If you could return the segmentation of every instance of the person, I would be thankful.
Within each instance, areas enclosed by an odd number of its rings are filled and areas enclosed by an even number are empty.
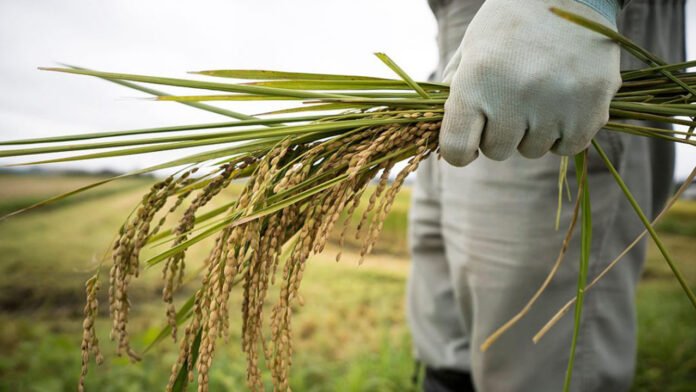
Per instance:
[[[552,6],[579,14],[617,30],[668,62],[684,61],[684,0],[576,0],[428,0],[438,22],[439,64],[436,77],[452,84],[440,136],[441,160],[432,156],[419,167],[413,193],[409,233],[413,263],[408,285],[407,312],[417,360],[425,365],[424,391],[435,392],[475,390],[485,392],[562,390],[573,328],[572,312],[562,319],[535,345],[531,338],[576,292],[579,261],[580,230],[573,235],[564,263],[530,312],[485,352],[478,348],[485,339],[519,311],[543,282],[558,254],[566,229],[555,230],[560,155],[571,155],[583,151],[593,137],[603,147],[646,213],[657,213],[671,191],[674,152],[672,144],[599,130],[608,118],[609,101],[620,86],[620,70],[647,67],[604,37],[560,18],[548,10]],[[636,336],[634,294],[645,253],[645,242],[633,250],[586,295],[571,387],[573,391],[623,391],[630,388],[635,368]],[[589,277],[595,276],[642,231],[643,227],[596,152],[589,150],[588,174],[593,230]],[[567,228],[572,215],[572,202],[564,202],[560,228]],[[575,193],[574,168],[570,164],[569,183]]]

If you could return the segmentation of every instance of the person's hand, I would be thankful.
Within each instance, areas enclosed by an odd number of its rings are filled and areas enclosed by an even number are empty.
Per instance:
[[[444,159],[454,166],[465,166],[478,156],[478,150],[491,159],[504,160],[518,150],[524,157],[537,158],[551,150],[562,155],[574,155],[586,148],[595,134],[608,121],[610,101],[620,86],[619,47],[608,39],[596,33],[562,19],[549,11],[549,7],[554,6],[580,15],[614,28],[613,23],[590,7],[572,0],[487,0],[471,22],[460,46],[445,70],[445,81],[451,81],[450,94],[445,104],[445,112],[440,137],[441,152]]]

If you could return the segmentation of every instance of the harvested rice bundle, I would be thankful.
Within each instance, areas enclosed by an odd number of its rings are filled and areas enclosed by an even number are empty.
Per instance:
[[[30,162],[34,164],[130,155],[211,145],[214,150],[193,154],[126,175],[177,167],[182,169],[153,186],[122,227],[113,247],[109,283],[109,306],[112,323],[111,339],[117,342],[118,353],[137,361],[140,357],[131,346],[127,328],[130,309],[128,286],[144,266],[162,265],[163,292],[167,325],[155,342],[171,335],[176,341],[181,325],[185,323],[178,360],[173,366],[167,390],[181,390],[195,380],[200,391],[208,390],[208,375],[219,338],[229,335],[229,301],[234,286],[241,286],[242,347],[247,359],[247,383],[252,390],[263,390],[261,360],[267,364],[275,389],[289,391],[288,376],[292,361],[292,304],[301,302],[298,292],[308,257],[324,250],[330,230],[342,223],[341,245],[349,223],[372,178],[378,178],[355,234],[362,238],[361,259],[372,250],[399,188],[423,159],[438,151],[438,135],[449,88],[441,83],[417,83],[383,53],[377,56],[398,75],[401,79],[266,71],[229,70],[200,72],[207,76],[257,80],[250,83],[226,83],[99,72],[76,68],[51,68],[55,71],[95,76],[158,96],[159,100],[174,101],[238,119],[234,121],[1,142],[2,146],[25,145],[29,147],[0,150],[0,157],[70,152],[70,156]],[[613,32],[592,23],[557,11],[574,21],[610,36],[649,64],[649,68],[623,73],[624,83],[610,107],[611,120],[602,132],[621,132],[695,145],[689,137],[695,126],[696,74],[682,71],[696,62],[666,65]],[[210,236],[217,236],[205,263],[202,280],[193,297],[176,309],[173,295],[183,284],[187,248]],[[88,281],[82,349],[81,390],[90,355],[101,361],[95,329],[99,272]],[[307,104],[254,117],[210,106],[202,101],[235,101],[240,100],[300,100]],[[131,82],[158,84],[226,92],[221,95],[172,96]],[[235,180],[248,178],[239,197],[205,213],[200,212]],[[583,181],[584,154],[575,158],[581,184],[575,214],[589,217],[589,201]],[[688,133],[632,125],[616,120],[641,119],[689,126]],[[147,245],[171,243],[170,248],[143,262],[140,253]],[[269,288],[279,279],[280,293],[269,314],[264,314]],[[660,248],[691,300],[696,301],[665,249]],[[167,228],[167,216],[180,208],[185,208],[179,221]],[[35,205],[39,206],[111,180],[106,180]],[[576,307],[581,310],[584,280],[580,281]],[[633,204],[653,237],[659,241],[638,206]],[[391,182],[390,177],[397,162],[407,161]],[[586,274],[587,251],[580,272]],[[587,219],[581,219],[583,232],[588,230]],[[589,250],[589,237],[581,246]],[[299,115],[306,110],[320,114]],[[210,129],[208,133],[184,132]],[[30,147],[37,143],[48,143],[42,147]],[[505,325],[494,338],[512,325]],[[148,137],[152,134],[167,134],[163,137]]]

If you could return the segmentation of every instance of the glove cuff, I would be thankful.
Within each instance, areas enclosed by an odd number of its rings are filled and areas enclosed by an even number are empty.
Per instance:
[[[622,0],[574,0],[579,3],[583,4],[591,8],[606,18],[610,22],[613,27],[616,27],[616,20],[619,12],[624,1]]]

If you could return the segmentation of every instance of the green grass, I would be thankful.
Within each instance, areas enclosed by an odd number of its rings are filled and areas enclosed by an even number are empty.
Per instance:
[[[639,307],[639,336],[637,368],[634,391],[658,391],[685,392],[692,391],[696,383],[696,335],[694,331],[694,313],[679,289],[674,287],[674,282],[666,280],[643,282],[640,287],[637,296]]]
[[[400,304],[404,295],[403,275],[392,272],[360,268],[350,265],[337,266],[330,260],[316,260],[307,269],[307,284],[304,291],[305,307],[297,308],[293,326],[297,348],[292,379],[293,389],[300,391],[364,391],[403,391],[409,388],[412,365],[403,313]],[[30,314],[6,314],[0,320],[4,326],[1,340],[3,351],[12,353],[0,360],[0,390],[73,391],[79,370],[79,351],[80,323],[76,316],[58,321],[49,316],[37,320],[35,311]],[[167,340],[147,354],[144,361],[135,365],[114,356],[106,335],[107,320],[103,319],[100,339],[107,354],[107,365],[90,370],[87,385],[102,391],[159,390],[165,385],[169,370],[176,356],[175,346]],[[223,346],[211,374],[211,390],[241,390],[244,384],[245,363],[238,346],[239,321],[232,315],[232,343]],[[136,334],[135,343],[142,348],[159,332],[162,317],[152,317],[162,310],[154,298],[134,314],[133,330],[144,331]],[[331,280],[331,285],[316,283]]]
[[[85,175],[54,175],[48,174],[34,175],[0,174],[0,216],[16,211],[42,201],[57,194],[67,192],[108,177]],[[141,188],[146,184],[152,183],[153,179],[149,177],[133,177],[116,184],[112,183],[104,185],[89,192],[76,195],[45,206],[44,210],[63,206],[130,190],[136,188]]]
[[[146,183],[124,184],[110,192],[86,194],[80,203],[64,203],[51,208],[16,217],[0,224],[0,349],[0,391],[74,391],[80,367],[79,345],[84,282],[108,245],[124,217],[141,196]],[[383,246],[359,268],[356,264],[357,256],[349,250],[339,264],[332,261],[337,249],[332,246],[309,263],[301,290],[306,305],[295,309],[293,328],[296,341],[291,386],[298,391],[406,391],[412,388],[410,378],[413,371],[410,342],[403,307],[408,261],[405,246],[409,191],[401,193],[385,226]],[[693,311],[658,252],[651,247],[644,279],[638,288],[639,326],[639,359],[634,391],[689,391],[696,383],[696,340]],[[108,319],[101,317],[98,329],[107,360],[103,367],[91,367],[87,383],[92,391],[161,390],[176,355],[176,347],[169,339],[158,345],[138,365],[113,356],[112,344],[108,339]],[[159,299],[159,270],[147,270],[134,285],[133,298],[135,310],[131,318],[134,344],[141,349],[152,340],[162,326],[164,311]],[[245,363],[239,347],[239,317],[233,312],[231,320],[231,341],[222,347],[211,373],[211,390],[243,390]],[[696,264],[690,262],[696,253],[695,236],[661,230],[664,240],[690,284],[696,285]],[[680,202],[665,220],[688,226],[696,221],[696,202]],[[22,197],[30,199],[45,195],[46,186],[32,183],[43,179],[25,177]],[[207,241],[189,251],[191,259],[203,259]],[[0,176],[0,189],[7,189],[7,183],[18,179]],[[190,262],[189,278],[193,280],[197,263]],[[239,309],[239,296],[233,298],[231,309]],[[186,300],[189,290],[178,298],[179,302]],[[101,292],[102,306],[106,301],[104,287]]]
[[[684,202],[675,205],[668,216],[667,216],[658,224],[657,229],[663,232],[673,234],[696,237],[696,219],[692,219],[696,216],[696,202],[688,203]]]

